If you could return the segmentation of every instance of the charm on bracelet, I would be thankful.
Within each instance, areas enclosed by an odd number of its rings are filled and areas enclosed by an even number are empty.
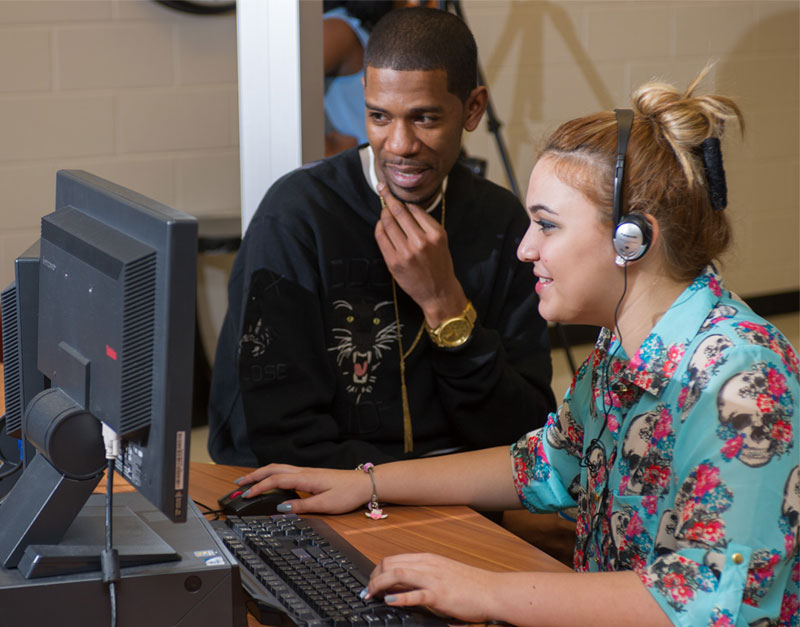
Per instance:
[[[365,516],[374,520],[378,520],[387,518],[388,514],[384,513],[378,501],[376,485],[373,469],[375,465],[370,462],[359,465],[356,469],[368,473],[370,477],[372,485],[372,495],[370,500],[367,504],[367,511],[365,512]]]

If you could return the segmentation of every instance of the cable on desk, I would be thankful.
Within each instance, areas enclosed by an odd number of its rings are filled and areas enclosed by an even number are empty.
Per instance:
[[[196,500],[192,500],[196,505],[203,510],[202,513],[204,516],[213,515],[215,517],[211,520],[218,520],[220,515],[224,511],[221,509],[215,509],[207,505]]]
[[[101,553],[101,559],[103,582],[108,584],[110,600],[111,618],[111,627],[116,627],[117,623],[116,582],[120,581],[120,571],[118,553],[112,546],[113,496],[113,489],[114,459],[108,459],[108,465],[106,481],[106,502],[105,525],[105,547]]]
[[[101,562],[103,582],[108,584],[110,601],[111,627],[117,627],[117,610],[116,583],[120,581],[120,573],[119,558],[117,550],[113,548],[113,479],[116,459],[120,453],[121,444],[119,436],[103,422],[102,429],[107,461],[106,486],[105,531],[105,547],[101,552]]]

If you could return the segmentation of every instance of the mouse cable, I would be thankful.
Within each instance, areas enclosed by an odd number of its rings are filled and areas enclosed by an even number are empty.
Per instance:
[[[196,505],[203,510],[201,514],[205,516],[214,515],[214,518],[211,520],[218,520],[220,515],[224,512],[222,508],[215,509],[203,503],[196,500],[192,500]]]

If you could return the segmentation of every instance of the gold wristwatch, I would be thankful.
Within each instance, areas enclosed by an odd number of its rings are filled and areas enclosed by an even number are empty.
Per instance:
[[[477,314],[471,302],[467,300],[467,305],[460,315],[446,319],[442,322],[433,330],[426,322],[425,327],[431,339],[438,347],[451,348],[459,346],[465,343],[471,336],[477,316]]]

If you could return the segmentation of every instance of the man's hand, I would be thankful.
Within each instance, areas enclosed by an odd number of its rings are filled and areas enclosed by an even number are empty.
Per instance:
[[[408,294],[421,308],[429,325],[434,328],[447,318],[460,314],[466,306],[467,298],[455,274],[445,231],[441,224],[417,206],[405,204],[393,196],[382,182],[377,188],[384,201],[384,207],[375,228],[375,238],[389,270],[400,288]]]

